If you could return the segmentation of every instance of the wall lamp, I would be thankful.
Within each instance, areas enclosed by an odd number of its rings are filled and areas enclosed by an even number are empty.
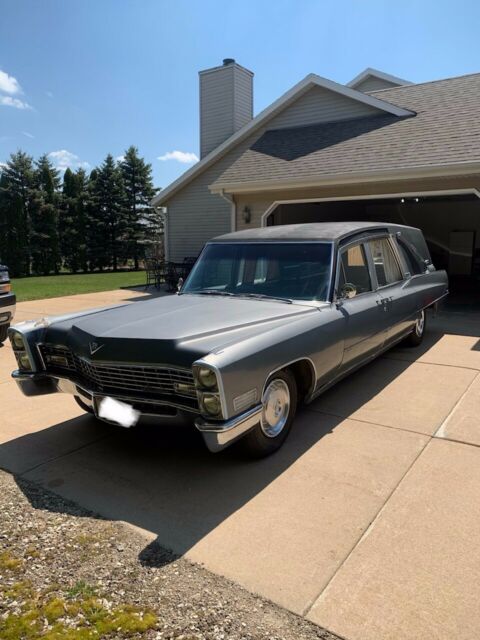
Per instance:
[[[251,222],[251,208],[247,205],[246,205],[243,210],[242,214],[243,218],[243,221],[247,224]]]

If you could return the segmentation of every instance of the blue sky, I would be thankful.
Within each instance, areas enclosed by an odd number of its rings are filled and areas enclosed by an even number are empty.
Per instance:
[[[0,162],[4,162],[18,147],[36,156],[47,151],[58,165],[94,167],[110,152],[118,157],[130,143],[139,146],[140,152],[153,166],[156,186],[165,186],[192,165],[158,158],[174,151],[198,155],[198,70],[220,65],[223,58],[232,57],[255,73],[255,114],[311,71],[344,84],[368,65],[416,82],[480,72],[480,2],[476,0],[355,1],[289,0],[78,0],[0,0]]]

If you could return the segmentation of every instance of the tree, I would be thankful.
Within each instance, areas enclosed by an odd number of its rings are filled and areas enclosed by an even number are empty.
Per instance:
[[[61,203],[59,210],[59,238],[61,254],[66,268],[74,273],[80,270],[86,271],[88,266],[87,259],[87,211],[88,201],[86,172],[82,169],[78,169],[74,174],[68,167],[64,173]]]
[[[12,154],[2,171],[0,182],[0,254],[14,276],[23,276],[30,274],[31,218],[31,213],[35,198],[35,187],[33,159],[21,151]]]
[[[121,172],[116,165],[113,156],[109,154],[99,169],[90,175],[89,232],[90,267],[102,269],[111,265],[115,271],[118,267],[119,260],[123,253],[127,223],[125,212],[125,194]]]
[[[58,232],[58,219],[59,195],[58,191],[60,184],[59,172],[53,165],[46,154],[37,161],[34,176],[34,182],[35,188],[30,217],[31,221],[31,243],[32,269],[34,273],[47,275],[52,271],[58,273],[61,263]]]
[[[138,269],[140,250],[139,242],[147,238],[156,238],[162,229],[162,220],[160,214],[149,203],[157,191],[153,186],[151,171],[151,165],[146,163],[144,159],[139,157],[138,150],[135,146],[130,146],[125,153],[124,159],[120,162],[120,167],[123,178],[126,199],[125,203],[127,228],[126,229],[126,237],[128,245],[128,254],[134,259],[135,269]]]

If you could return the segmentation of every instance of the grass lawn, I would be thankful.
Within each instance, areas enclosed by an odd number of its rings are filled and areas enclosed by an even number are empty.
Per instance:
[[[12,289],[16,294],[18,302],[39,299],[93,292],[106,291],[128,286],[143,285],[146,279],[144,271],[131,272],[101,273],[18,278],[12,280]]]

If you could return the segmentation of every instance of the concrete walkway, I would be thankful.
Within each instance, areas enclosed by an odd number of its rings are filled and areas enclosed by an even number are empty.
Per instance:
[[[58,395],[24,399],[8,376],[15,362],[9,345],[0,349],[0,466],[47,487],[109,518],[123,520],[145,531],[147,545],[151,539],[217,572],[350,640],[421,639],[469,640],[480,636],[480,610],[478,606],[480,505],[480,318],[449,313],[432,321],[426,342],[419,349],[396,349],[342,382],[299,414],[292,433],[282,451],[266,460],[248,463],[234,449],[215,456],[208,453],[194,430],[162,427],[127,431],[106,426],[83,414],[70,397]],[[120,291],[19,304],[19,319],[142,298],[145,294]]]

